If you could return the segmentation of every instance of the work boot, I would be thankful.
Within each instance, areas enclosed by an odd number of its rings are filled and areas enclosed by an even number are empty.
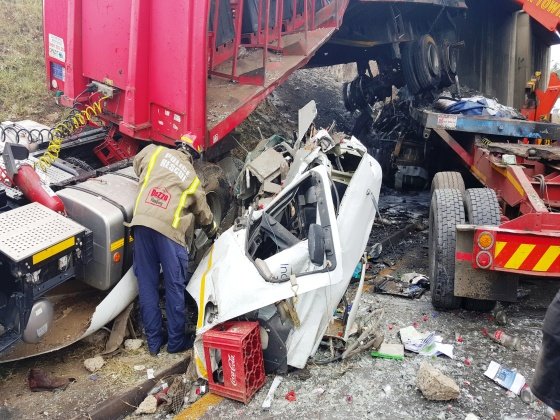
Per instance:
[[[31,368],[28,374],[28,385],[30,390],[34,392],[43,391],[53,391],[60,388],[65,389],[69,383],[76,381],[72,378],[53,377],[48,374],[42,370],[38,368]]]

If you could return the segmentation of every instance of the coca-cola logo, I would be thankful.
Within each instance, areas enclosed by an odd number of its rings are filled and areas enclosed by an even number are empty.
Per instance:
[[[236,364],[235,355],[229,353],[228,358],[228,364],[230,371],[230,381],[233,386],[237,386],[236,375]]]

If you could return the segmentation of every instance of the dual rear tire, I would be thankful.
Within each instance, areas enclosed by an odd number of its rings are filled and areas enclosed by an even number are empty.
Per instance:
[[[497,196],[493,190],[486,188],[465,189],[464,183],[461,176],[458,172],[438,172],[434,178],[432,184],[432,196],[430,208],[429,231],[429,272],[432,288],[432,304],[437,309],[449,310],[456,309],[462,306],[468,310],[487,312],[494,308],[496,301],[492,300],[471,299],[454,296],[456,232],[456,225],[466,223],[477,225],[500,225],[500,210]]]
[[[414,95],[434,88],[451,86],[454,82],[456,72],[457,50],[450,47],[449,42],[445,40],[441,41],[441,46],[430,34],[424,34],[417,40],[405,43],[401,45],[401,60],[403,75],[410,92]]]

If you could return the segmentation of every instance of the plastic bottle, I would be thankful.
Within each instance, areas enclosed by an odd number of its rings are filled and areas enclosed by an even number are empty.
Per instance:
[[[496,330],[494,334],[490,337],[495,341],[499,343],[505,347],[510,348],[514,350],[520,350],[520,339],[516,336],[512,336],[507,334],[502,330]]]
[[[530,389],[529,385],[525,384],[521,390],[520,393],[520,397],[522,401],[528,404],[529,404],[533,403],[536,399],[536,398]]]
[[[493,316],[496,323],[497,324],[502,326],[506,325],[507,321],[507,315],[504,308],[498,303],[492,312],[492,316]]]

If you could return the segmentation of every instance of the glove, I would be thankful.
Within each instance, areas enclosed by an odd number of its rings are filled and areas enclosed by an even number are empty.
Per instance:
[[[213,218],[212,222],[207,225],[202,227],[202,229],[210,240],[214,239],[216,237],[218,230],[218,226]]]

